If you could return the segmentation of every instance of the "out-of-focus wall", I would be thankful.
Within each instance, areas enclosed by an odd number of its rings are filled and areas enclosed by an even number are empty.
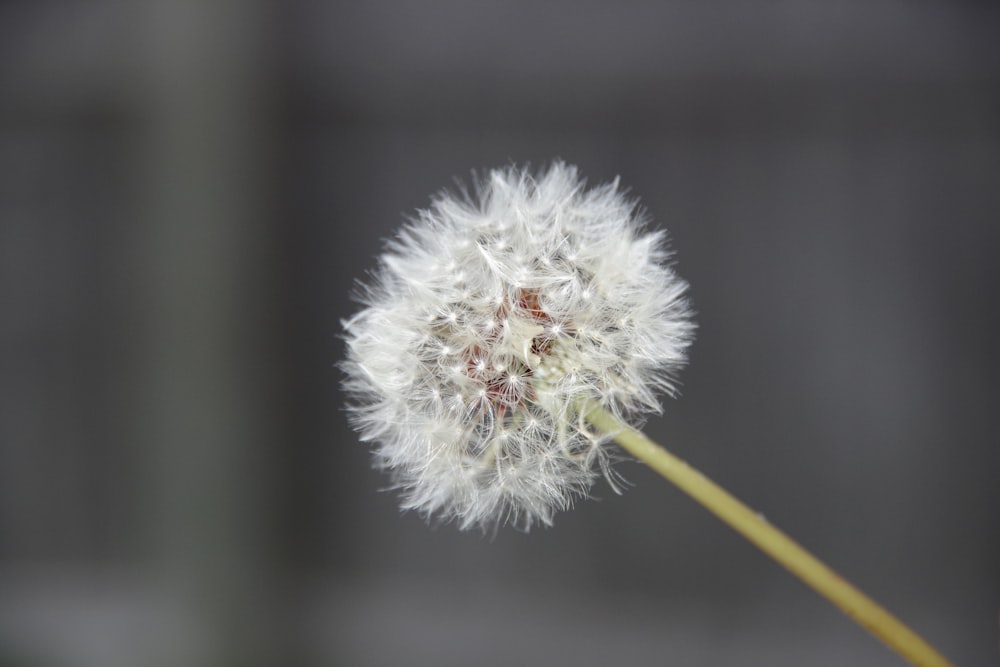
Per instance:
[[[961,665],[997,660],[999,452],[995,446],[1000,214],[1000,15],[986,3],[471,3],[145,2],[9,2],[0,7],[0,664],[483,664],[889,664],[887,651],[679,493],[635,463],[619,468],[636,485],[619,498],[604,485],[549,530],[484,539],[402,515],[342,415],[339,321],[354,312],[348,293],[404,216],[472,169],[564,158],[597,183],[619,176],[672,238],[679,273],[690,281],[700,327],[682,392],[646,430],[742,497],[911,624]]]

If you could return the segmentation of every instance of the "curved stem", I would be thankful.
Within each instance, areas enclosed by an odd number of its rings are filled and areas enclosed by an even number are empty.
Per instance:
[[[680,488],[843,611],[913,665],[943,667],[952,664],[923,639],[894,616],[740,501],[685,462],[667,451],[599,406],[587,405],[583,412],[588,421],[603,432],[613,437],[622,447]]]

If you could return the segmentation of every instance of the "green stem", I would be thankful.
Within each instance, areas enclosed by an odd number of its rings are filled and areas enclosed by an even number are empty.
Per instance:
[[[736,498],[682,460],[667,451],[599,406],[587,405],[583,412],[588,421],[603,432],[611,436],[626,450],[680,488],[843,611],[913,665],[943,667],[952,664],[923,639],[894,616]]]

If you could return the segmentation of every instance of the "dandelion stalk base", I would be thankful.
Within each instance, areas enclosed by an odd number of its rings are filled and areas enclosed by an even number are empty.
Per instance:
[[[670,481],[827,599],[912,664],[929,667],[950,666],[950,662],[918,635],[885,609],[739,500],[682,460],[652,441],[640,432],[624,424],[613,415],[600,407],[589,404],[584,410],[585,418],[598,429],[611,436],[627,451]]]

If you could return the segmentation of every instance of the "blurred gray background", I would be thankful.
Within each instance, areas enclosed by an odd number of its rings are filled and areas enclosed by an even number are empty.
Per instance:
[[[902,661],[676,490],[634,462],[618,468],[635,486],[619,498],[603,484],[548,531],[502,531],[492,540],[400,514],[341,412],[339,321],[355,310],[347,295],[404,216],[472,169],[564,158],[597,183],[619,176],[672,237],[679,273],[690,281],[700,327],[680,397],[646,430],[759,510],[963,665],[997,664],[1000,602],[1000,451],[997,440],[1000,315],[1000,12],[993,2],[310,2],[305,0],[45,1],[0,4],[0,665],[895,665]]]

